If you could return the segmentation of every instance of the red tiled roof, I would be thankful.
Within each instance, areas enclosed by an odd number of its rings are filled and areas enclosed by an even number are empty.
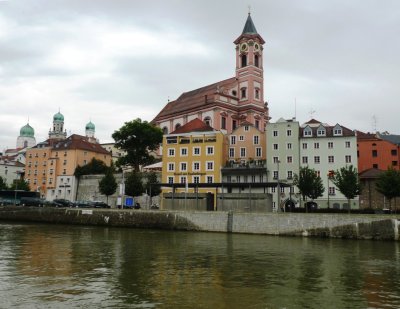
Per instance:
[[[52,148],[55,150],[61,150],[74,149],[85,150],[99,153],[111,155],[111,153],[102,147],[100,144],[96,143],[89,142],[87,137],[75,134],[74,134],[65,139],[54,144]]]
[[[191,110],[198,110],[214,102],[214,95],[218,88],[223,88],[236,82],[236,78],[234,77],[228,79],[211,84],[182,94],[174,101],[169,102],[152,121],[153,122],[157,121],[165,117],[175,114],[183,113],[187,112]]]
[[[375,168],[371,168],[366,170],[365,170],[359,174],[360,179],[365,179],[378,178],[383,171],[379,169]]]
[[[315,119],[312,119],[307,122],[304,124],[320,124],[321,122]]]
[[[356,130],[357,139],[370,139],[377,140],[380,138],[377,138],[376,134],[370,133],[365,133],[361,131]]]
[[[340,125],[340,126],[342,129],[342,135],[339,136],[346,136],[344,137],[351,136],[355,136],[355,132],[352,130]],[[323,124],[323,126],[326,130],[326,135],[322,137],[326,137],[333,136],[333,131],[336,126],[324,126]],[[317,134],[318,128],[320,127],[310,127],[313,133],[312,137],[318,137]],[[305,128],[300,128],[299,133],[300,137],[302,137],[304,136],[303,132]],[[321,123],[319,122],[312,122],[315,123]]]
[[[176,131],[171,132],[171,134],[177,134],[195,132],[201,132],[214,131],[214,129],[212,127],[208,125],[198,118],[195,118],[189,122],[175,130]]]

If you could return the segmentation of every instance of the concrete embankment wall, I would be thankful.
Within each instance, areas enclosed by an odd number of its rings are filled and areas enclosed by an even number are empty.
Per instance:
[[[273,235],[325,237],[342,238],[367,239],[399,240],[400,216],[376,215],[321,214],[303,214],[275,213],[265,214],[222,212],[143,211],[142,210],[92,209],[15,207],[1,207],[0,212],[0,220],[9,220],[54,223],[92,225],[124,227],[165,229],[242,233]]]

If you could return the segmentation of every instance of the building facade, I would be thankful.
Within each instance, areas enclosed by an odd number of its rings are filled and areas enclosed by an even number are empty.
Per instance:
[[[400,136],[396,135],[365,133],[357,130],[357,140],[358,170],[360,173],[372,168],[376,169],[385,170],[392,168],[399,170],[400,154]]]
[[[260,130],[264,130],[265,126],[269,119],[267,103],[264,103],[263,56],[263,48],[264,40],[257,32],[251,17],[249,13],[245,26],[241,35],[234,41],[235,47],[236,68],[234,77],[208,85],[204,87],[184,93],[177,99],[168,103],[154,119],[152,123],[163,129],[164,134],[168,134],[196,118],[198,118],[215,129],[230,133],[234,130],[244,121],[251,123]]]
[[[294,120],[285,120],[281,118],[275,123],[268,124],[267,129],[267,166],[269,173],[269,180],[282,182],[288,184],[293,184],[293,179],[294,175],[299,173],[300,167],[308,167],[315,170],[317,174],[321,177],[325,191],[322,197],[318,198],[317,203],[319,208],[349,208],[347,200],[334,185],[328,176],[330,171],[335,171],[347,165],[352,165],[357,167],[357,139],[353,131],[338,124],[332,126],[325,124],[313,119],[300,126],[298,122]],[[275,209],[294,204],[299,207],[301,197],[297,187],[292,186],[291,188],[272,188],[273,198],[274,196],[273,205]],[[352,203],[351,208],[358,208],[358,197]]]
[[[235,129],[232,133],[227,135],[228,145],[227,161],[225,163],[221,168],[222,178],[222,182],[227,183],[262,183],[267,181],[266,152],[266,145],[265,132],[257,128],[251,122],[242,122],[239,127]],[[235,193],[248,190],[247,186],[244,188],[232,188],[230,193]],[[252,191],[257,193],[257,188]]]
[[[171,133],[164,136],[163,143],[162,182],[166,184],[180,183],[183,184],[194,184],[221,183],[221,173],[220,168],[226,160],[226,136],[221,132],[214,129],[199,119],[194,119]],[[211,187],[209,188],[199,188],[198,193],[217,193],[217,189]],[[176,193],[194,193],[195,189],[191,186],[190,188],[181,188],[177,189]],[[163,187],[163,193],[171,192],[171,187]]]

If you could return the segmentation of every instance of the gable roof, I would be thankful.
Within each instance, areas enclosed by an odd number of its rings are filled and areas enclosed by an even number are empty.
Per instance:
[[[198,110],[214,102],[214,94],[221,88],[231,85],[236,82],[236,79],[233,77],[228,79],[211,84],[191,91],[182,93],[177,99],[168,103],[167,104],[152,121],[152,123],[172,115],[186,113],[193,110]]]
[[[179,128],[169,134],[178,134],[194,132],[204,132],[215,131],[212,127],[208,125],[198,118],[195,118]]]
[[[379,138],[380,138],[389,142],[397,145],[400,146],[400,135],[386,134],[377,134]]]
[[[74,134],[61,141],[59,141],[53,144],[52,149],[55,150],[67,150],[74,149],[85,150],[98,153],[109,155],[111,155],[111,153],[105,149],[99,144],[90,142],[87,137],[75,134]]]
[[[304,130],[312,130],[312,137],[331,137],[333,136],[338,137],[342,137],[355,136],[355,132],[352,130],[345,127],[341,125],[337,124],[334,126],[330,126],[322,123],[314,119],[311,119],[311,120],[307,122],[300,128],[299,132],[299,136],[302,137],[304,136]],[[317,132],[320,127],[320,125],[316,126],[314,125],[319,124],[323,125],[326,130],[326,135],[321,136],[321,135],[317,136]],[[339,125],[342,130],[342,135],[334,135],[334,128],[338,127]]]
[[[360,180],[361,179],[365,179],[378,178],[383,171],[379,169],[375,168],[371,168],[359,173]]]

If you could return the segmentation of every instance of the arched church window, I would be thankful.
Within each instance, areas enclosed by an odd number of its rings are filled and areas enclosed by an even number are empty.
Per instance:
[[[168,128],[167,127],[163,127],[163,129],[162,130],[164,135],[168,134]]]
[[[255,90],[255,98],[258,99],[260,98],[260,91],[257,87]]]
[[[28,147],[28,141],[24,141],[23,146],[24,148]]]
[[[211,117],[208,116],[204,118],[204,121],[207,125],[212,126]]]
[[[247,88],[245,87],[243,88],[241,88],[241,97],[242,99],[247,97]]]
[[[244,53],[241,57],[241,61],[242,67],[248,66],[247,65],[247,55],[245,54]]]
[[[178,122],[175,126],[175,130],[181,127],[181,124],[179,123]]]
[[[259,67],[259,57],[260,56],[256,55],[254,57],[254,62],[256,67]]]

